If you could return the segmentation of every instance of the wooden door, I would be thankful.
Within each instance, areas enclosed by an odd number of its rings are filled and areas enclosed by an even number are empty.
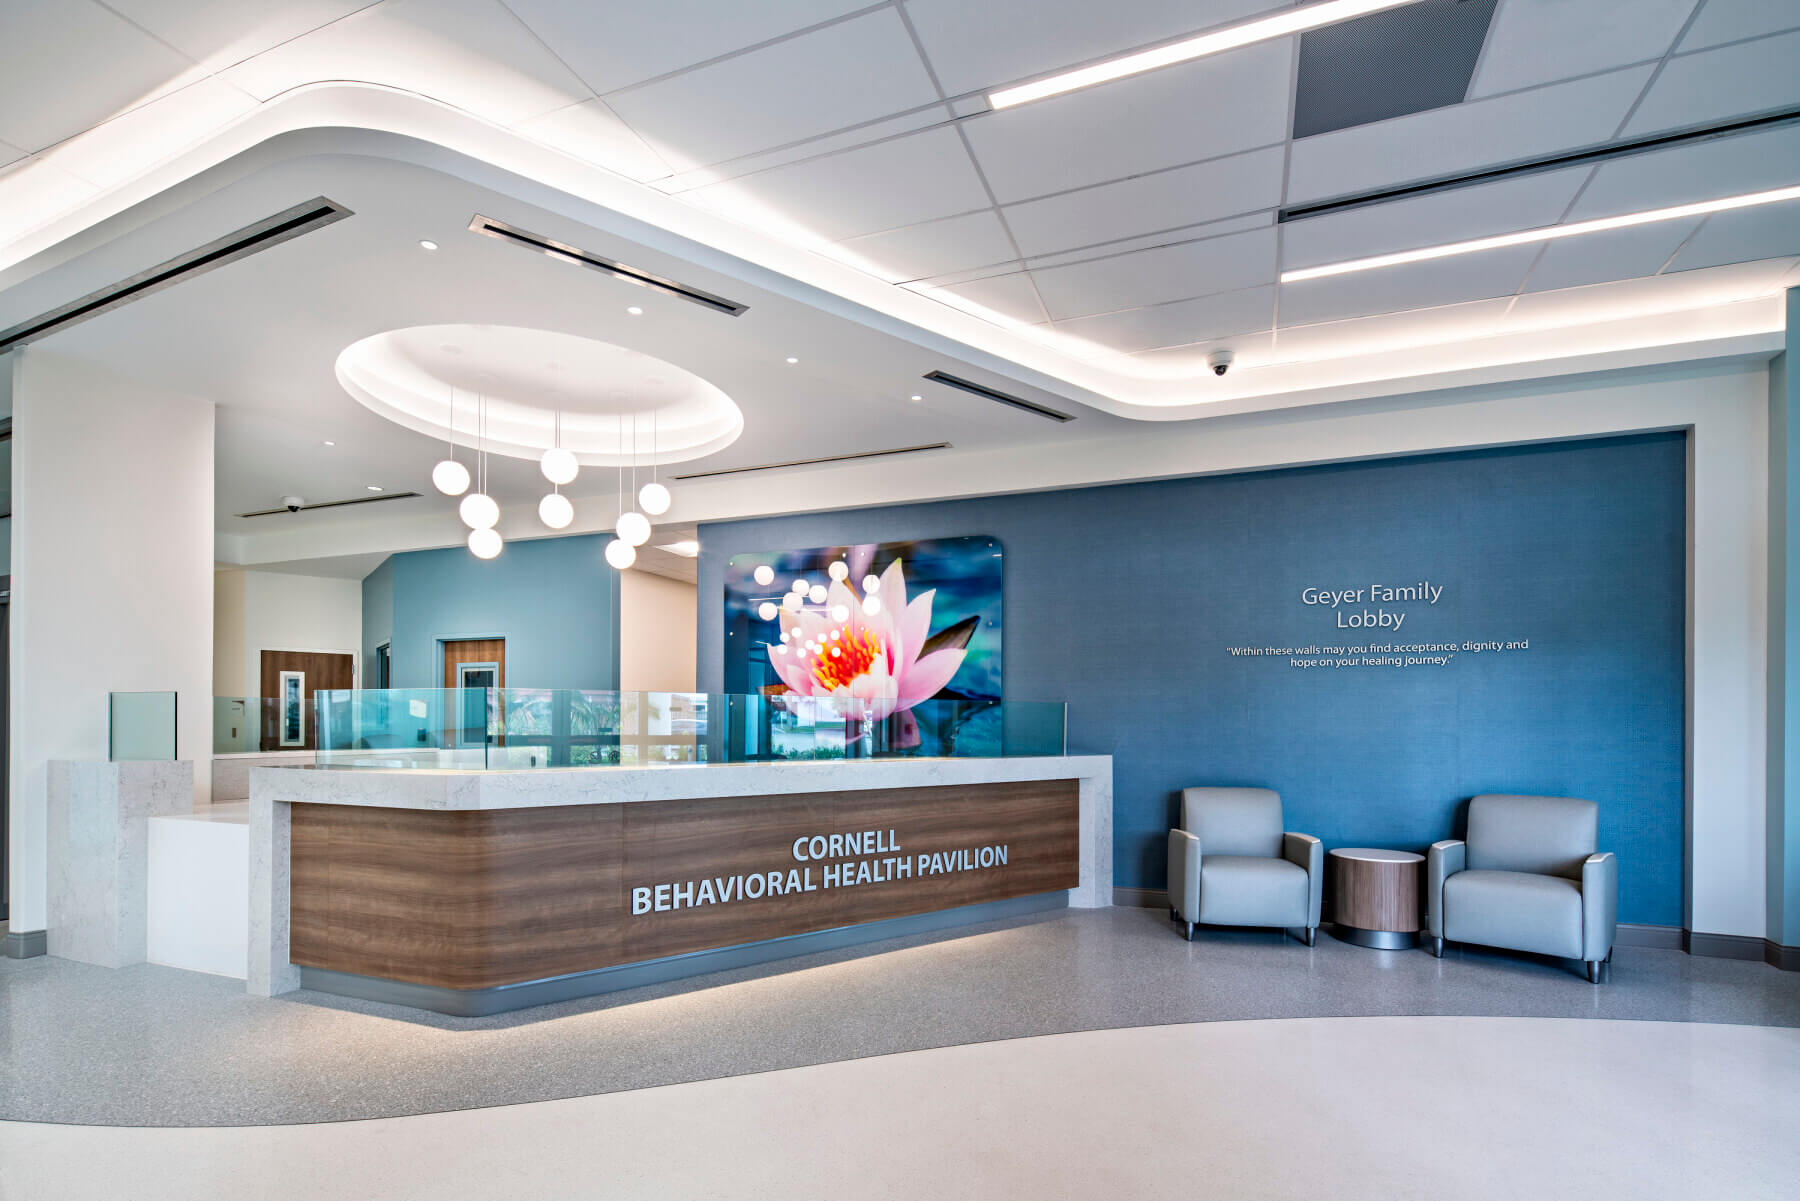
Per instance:
[[[263,713],[261,725],[260,750],[316,750],[313,707],[314,693],[319,690],[346,690],[354,687],[354,655],[347,653],[306,652],[262,650],[259,679]]]
[[[491,733],[499,745],[504,743],[503,733],[498,729],[499,698],[496,690],[505,688],[505,639],[449,640],[444,643],[444,688],[450,692],[446,710],[446,744],[453,746],[485,745]]]

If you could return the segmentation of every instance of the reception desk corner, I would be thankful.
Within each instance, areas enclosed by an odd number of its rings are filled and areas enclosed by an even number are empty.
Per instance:
[[[489,1014],[1043,909],[1110,905],[1112,889],[1111,759],[1102,755],[972,759],[909,758],[509,770],[255,768],[251,772],[249,992],[266,996],[304,988],[468,1016]]]

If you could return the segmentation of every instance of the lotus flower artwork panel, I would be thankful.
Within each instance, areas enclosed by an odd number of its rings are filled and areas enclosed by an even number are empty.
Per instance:
[[[726,567],[726,689],[770,697],[769,754],[773,757],[834,757],[841,755],[994,753],[1001,739],[1002,550],[997,540],[985,536],[909,542],[851,545],[735,555]]]

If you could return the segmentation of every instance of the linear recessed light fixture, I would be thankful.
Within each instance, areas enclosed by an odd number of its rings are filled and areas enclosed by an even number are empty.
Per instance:
[[[677,475],[672,478],[684,481],[763,471],[829,464],[949,449],[949,441],[929,444],[840,454],[812,458],[713,470]]]
[[[1800,199],[1800,185],[1790,187],[1579,222],[1540,227],[1517,232],[1287,271],[1279,277],[1283,284],[1546,241]]]
[[[1002,109],[1280,37],[1419,2],[1415,0],[1330,0],[1228,27],[990,93],[987,100],[994,109]]]
[[[607,257],[477,214],[468,226],[471,231],[547,255],[552,258],[593,269],[618,279],[728,315],[737,316],[748,310],[746,305],[611,259]]]

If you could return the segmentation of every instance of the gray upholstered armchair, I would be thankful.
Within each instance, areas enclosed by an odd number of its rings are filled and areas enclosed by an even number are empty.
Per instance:
[[[1429,929],[1433,954],[1441,958],[1446,941],[1465,942],[1584,961],[1590,981],[1598,983],[1608,972],[1616,929],[1617,897],[1617,858],[1610,853],[1597,853],[1597,804],[1568,798],[1484,794],[1470,801],[1467,840],[1433,843],[1427,857]]]
[[[1284,832],[1280,797],[1272,790],[1248,788],[1184,788],[1181,827],[1170,831],[1168,850],[1168,885],[1172,918],[1185,923],[1185,936],[1192,941],[1197,924],[1281,927],[1311,946],[1319,926],[1322,895],[1323,848],[1319,838]]]

